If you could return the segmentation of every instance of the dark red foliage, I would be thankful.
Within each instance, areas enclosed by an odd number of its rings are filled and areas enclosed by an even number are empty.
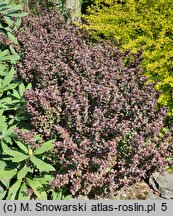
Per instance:
[[[18,39],[20,43],[23,54],[22,60],[18,66],[18,76],[26,83],[31,82],[34,88],[26,91],[25,96],[27,101],[26,108],[29,114],[34,129],[41,134],[45,140],[56,138],[54,151],[52,153],[52,163],[56,168],[57,172],[55,178],[52,182],[53,187],[63,187],[66,183],[70,188],[71,193],[75,196],[83,194],[88,195],[92,193],[97,194],[103,194],[124,184],[139,180],[151,172],[157,169],[162,169],[166,162],[165,157],[167,153],[166,137],[160,138],[159,133],[163,125],[163,121],[166,111],[163,109],[158,111],[155,107],[158,96],[152,87],[145,84],[146,78],[141,76],[142,69],[139,67],[140,57],[140,52],[133,56],[128,53],[123,53],[108,43],[102,44],[93,44],[86,40],[84,33],[74,26],[67,26],[57,11],[55,10],[45,12],[38,17],[30,16],[26,17],[23,22],[23,29],[18,35]]]

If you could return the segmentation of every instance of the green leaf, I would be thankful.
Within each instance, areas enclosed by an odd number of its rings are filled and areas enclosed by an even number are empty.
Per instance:
[[[10,125],[12,125],[14,123],[14,119],[12,119],[7,123]]]
[[[43,186],[39,181],[35,181],[27,178],[27,181],[29,185],[33,190],[35,194],[38,198],[40,200],[47,200],[47,195]]]
[[[162,130],[164,133],[168,132],[168,129],[165,127],[163,127]]]
[[[17,14],[21,9],[22,11],[22,6],[20,4],[12,5],[8,4],[10,5],[7,5],[7,6],[3,8],[4,12],[4,15],[9,16],[12,14]]]
[[[53,180],[54,177],[52,175],[48,174],[45,175],[44,175],[37,177],[36,177],[32,179],[40,182],[40,183],[44,185],[44,184],[48,184],[49,182],[49,181]]]
[[[52,191],[51,200],[62,200],[62,190],[57,191],[59,192]]]
[[[0,63],[0,75],[4,76],[2,75],[4,75],[4,71],[7,69],[7,65],[3,64]],[[1,63],[1,59],[0,57],[0,61]]]
[[[6,136],[3,138],[6,143],[10,143],[11,145],[11,141],[12,142],[10,137]]]
[[[12,126],[7,129],[6,136],[10,136],[13,135],[14,130],[16,127],[16,125],[14,125]]]
[[[27,191],[27,187],[25,183],[26,182],[22,183],[19,193],[18,198],[18,200],[30,200],[30,196],[26,194],[28,193],[26,193]]]
[[[0,52],[0,58],[5,57],[3,56],[9,55],[9,50],[7,49],[5,50]]]
[[[19,89],[20,97],[22,97],[25,91],[25,87],[23,83],[19,84]]]
[[[32,88],[32,84],[30,83],[26,86],[26,90],[31,89]]]
[[[0,180],[1,180],[4,179],[2,180],[7,179],[12,179],[12,177],[14,177],[16,175],[17,171],[13,169],[14,170],[0,170]]]
[[[47,172],[51,171],[55,171],[55,168],[51,165],[46,163],[40,159],[34,156],[31,156],[30,159],[33,164],[41,171],[46,171]]]
[[[24,166],[17,174],[17,179],[20,179],[24,178],[29,171],[30,170],[25,164]]]
[[[0,137],[1,139],[5,137],[6,135],[7,130],[7,126],[6,122],[0,122],[0,133],[1,131]],[[4,143],[0,144],[3,145],[3,144]]]
[[[34,151],[34,155],[38,155],[43,153],[52,149],[54,145],[52,143],[56,140],[50,140],[46,142],[40,147]]]
[[[18,179],[10,188],[9,190],[7,199],[14,200],[15,200],[16,196],[17,193],[20,188],[22,181],[22,179]]]
[[[66,195],[68,196],[63,196],[63,198],[61,199],[66,200],[72,200],[73,199],[71,195]]]
[[[11,179],[1,179],[1,183],[8,189],[10,186]]]
[[[11,64],[15,64],[17,60],[18,61],[20,58],[18,54],[14,54],[12,55],[5,56],[0,59],[2,61],[9,61]]]
[[[9,85],[13,78],[15,71],[14,72],[14,67],[12,67],[10,71],[5,78],[4,78],[2,87],[4,88],[5,87],[8,85]]]
[[[4,18],[8,25],[11,27],[15,24],[14,23],[11,18],[7,17],[9,16],[4,16]]]
[[[160,132],[159,135],[161,137],[163,137],[163,133]]]
[[[4,170],[4,169],[6,166],[6,162],[5,162],[2,160],[0,160],[0,170]]]
[[[18,43],[17,39],[12,33],[8,31],[7,34],[8,38],[15,44],[18,45]]]
[[[19,13],[9,13],[6,15],[13,17],[23,17],[27,15],[27,13],[26,12],[23,12]]]
[[[13,46],[11,45],[8,47],[10,48],[10,52],[13,54],[16,54],[16,52]]]
[[[11,55],[11,59],[10,60],[11,64],[16,64],[16,61],[20,60],[20,56],[16,53],[16,54]]]
[[[13,27],[14,31],[17,31],[21,24],[21,20],[22,20],[20,16],[16,21],[15,24],[14,29]]]
[[[18,141],[15,141],[19,148],[21,149],[26,153],[28,153],[28,148],[22,143]]]
[[[12,156],[13,156],[13,157],[12,161],[15,162],[20,162],[28,158],[29,156],[30,155],[26,155],[20,152],[13,150],[10,149],[6,144],[2,143],[2,148],[5,154]]]
[[[0,8],[9,4],[10,0],[8,0],[0,2]]]
[[[2,124],[3,125],[4,124],[6,120],[6,116],[3,115],[2,117],[3,111],[1,109],[0,122],[0,126]],[[1,99],[0,101],[1,103]]]
[[[42,139],[41,134],[36,134],[34,138],[35,143],[36,142],[40,142]]]
[[[13,158],[12,157],[12,162],[20,162],[27,159],[29,156],[27,155],[25,155],[21,153],[18,154],[18,155]]]
[[[18,151],[12,150],[4,143],[0,144],[2,145],[3,152],[8,155],[13,156],[13,157],[18,156],[19,151],[18,153]]]
[[[18,92],[17,92],[14,88],[13,93],[12,95],[17,98],[20,99],[21,99],[21,98]]]
[[[15,55],[16,60],[20,60],[20,57],[13,47],[12,45],[9,46],[10,50],[10,51],[13,55],[14,57]]]
[[[6,97],[0,100],[0,102],[1,106],[3,103],[10,103],[11,102],[11,98],[7,97]]]
[[[7,191],[3,189],[3,188],[0,184],[0,200],[2,200],[5,196]]]
[[[3,87],[3,91],[6,91],[16,88],[18,84],[16,83],[12,83],[10,84],[4,88]]]

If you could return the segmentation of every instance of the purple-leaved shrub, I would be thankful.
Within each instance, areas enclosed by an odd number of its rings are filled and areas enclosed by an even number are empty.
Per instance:
[[[56,139],[54,149],[50,157],[53,165],[56,169],[55,178],[51,183],[53,188],[69,187],[71,193],[76,197],[79,195],[103,195],[125,184],[129,184],[135,182],[148,175],[156,170],[162,170],[167,163],[166,158],[168,154],[167,149],[167,135],[161,136],[159,134],[163,126],[163,122],[166,111],[165,109],[156,109],[155,105],[159,96],[150,84],[145,84],[146,78],[141,76],[142,70],[140,67],[140,52],[133,55],[128,52],[124,53],[109,43],[92,43],[83,31],[74,26],[67,26],[56,9],[51,11],[45,11],[38,17],[31,15],[23,19],[23,26],[18,36],[22,53],[22,59],[18,65],[18,77],[27,83],[31,81],[33,88],[25,92],[26,104],[26,108],[30,118],[33,129],[41,134],[44,140]]]

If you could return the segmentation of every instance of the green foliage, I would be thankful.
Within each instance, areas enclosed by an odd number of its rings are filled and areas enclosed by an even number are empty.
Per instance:
[[[33,134],[32,131],[22,130],[23,134],[22,140],[18,135],[19,131],[14,134],[14,127],[8,127],[8,124],[4,121],[3,121],[0,128],[1,138],[0,136],[1,146],[0,174],[0,182],[1,192],[0,199],[8,199],[10,200],[19,199],[23,200],[28,199],[39,199],[43,200],[48,199],[64,199],[71,198],[68,196],[64,198],[63,191],[51,191],[51,187],[48,183],[54,178],[54,174],[55,168],[51,165],[49,160],[48,153],[53,147],[53,140],[51,140],[44,142],[38,134]],[[27,143],[24,137],[30,137],[32,141]],[[1,115],[1,120],[6,120],[4,118],[3,119]],[[21,129],[20,133],[21,135]]]
[[[146,74],[150,79],[150,81],[157,81],[155,88],[162,91],[162,93],[158,101],[161,105],[169,107],[169,115],[173,117],[173,72],[172,74],[173,66],[173,52],[172,48],[173,30],[173,0],[106,0],[104,1],[100,0],[96,0],[95,5],[91,6],[88,10],[89,15],[84,16],[89,24],[86,28],[91,30],[94,37],[100,38],[104,40],[106,39],[110,39],[115,42],[116,45],[123,47],[123,49],[130,49],[135,52],[139,49],[143,49],[143,58],[144,56],[143,64],[146,70]]]
[[[49,160],[46,155],[51,150],[53,146],[52,144],[53,140],[43,143],[39,136],[34,137],[35,146],[20,140],[12,133],[8,135],[13,137],[13,145],[11,145],[3,139],[1,139],[1,143],[2,149],[0,165],[0,181],[1,189],[3,193],[3,198],[1,194],[1,199],[5,198],[6,199],[11,200],[18,199],[22,200],[35,199],[43,200],[50,199],[68,199],[72,197],[68,196],[64,196],[64,191],[51,191],[51,187],[49,183],[54,177],[54,173],[55,169],[49,162]],[[30,131],[26,132],[27,131],[23,132],[30,134]]]
[[[53,6],[54,7],[56,5],[61,8],[62,2],[61,0],[12,0],[12,2],[17,3],[19,3],[23,5],[27,11],[32,13],[35,14],[39,14],[40,12],[41,11],[46,8],[49,8]]]
[[[4,157],[4,153],[2,149],[3,141],[8,142],[12,144],[12,141],[10,135],[12,134],[13,130],[16,126],[16,121],[11,121],[12,117],[14,119],[16,118],[15,111],[14,113],[16,103],[11,94],[18,88],[18,83],[14,82],[13,78],[15,71],[15,64],[20,58],[12,45],[7,43],[10,41],[13,44],[18,44],[17,40],[13,33],[14,29],[16,31],[20,24],[22,13],[20,13],[21,7],[20,5],[13,6],[8,3],[11,1],[0,1],[0,14],[1,18],[0,23],[0,30],[1,28],[0,36],[1,40],[0,47],[0,138],[1,150],[0,148],[1,156],[0,166],[1,172],[0,170],[1,188],[1,194],[0,198],[2,199],[7,195],[7,190],[10,186],[10,179],[12,179],[17,172],[11,165],[10,169],[6,169],[7,163],[8,158]],[[17,187],[17,183],[10,189],[9,193]],[[7,114],[9,110],[14,110],[10,113],[11,120]],[[5,41],[7,36],[9,41]]]
[[[53,180],[54,176],[51,172],[56,170],[50,163],[47,157],[47,153],[53,148],[53,140],[51,140],[44,142],[38,134],[33,137],[32,131],[22,130],[24,136],[21,140],[18,135],[18,130],[16,133],[13,129],[17,130],[16,125],[10,126],[6,121],[6,116],[1,114],[0,119],[0,138],[1,146],[0,153],[1,151],[0,170],[0,182],[1,192],[0,199],[11,199],[9,200],[18,199],[43,199],[41,200],[50,199],[59,199],[57,198],[65,199],[69,197],[65,197],[61,191],[56,192],[51,190],[49,185],[49,181]],[[33,142],[27,143],[24,137],[30,137]],[[21,134],[21,129],[19,133]]]
[[[81,7],[82,5],[81,10],[82,14],[85,14],[88,6],[89,6],[95,2],[95,0],[81,0]]]
[[[0,1],[0,14],[1,18],[0,23],[0,30],[1,28],[0,37],[1,40],[0,45],[0,145],[0,152],[1,156],[0,167],[0,179],[1,193],[0,200],[7,196],[7,190],[8,192],[8,197],[12,195],[16,190],[19,184],[19,181],[17,181],[11,186],[10,180],[17,174],[17,170],[13,168],[13,163],[9,163],[9,159],[2,148],[6,142],[11,144],[13,143],[11,137],[13,131],[17,124],[17,122],[21,120],[21,115],[22,113],[19,107],[22,107],[23,102],[22,95],[20,95],[16,98],[16,93],[19,95],[18,91],[20,88],[20,93],[23,94],[21,89],[23,84],[18,82],[14,81],[15,65],[20,58],[16,51],[14,47],[18,43],[17,39],[14,34],[20,25],[21,17],[25,15],[25,13],[21,12],[21,5],[11,5],[9,1]],[[7,152],[9,152],[14,155],[16,152],[19,157],[15,159],[19,159],[23,156],[22,153],[11,150],[11,152],[6,148]],[[25,91],[25,85],[24,88]]]
[[[20,81],[15,79],[16,65],[17,62],[20,58],[16,50],[18,43],[17,38],[15,34],[21,22],[21,18],[27,14],[23,13],[21,5],[10,4],[10,1],[0,1],[0,58],[0,157],[0,200],[4,199],[8,199],[12,200],[17,199],[23,200],[32,199],[65,199],[62,191],[49,191],[49,181],[53,179],[52,174],[55,170],[53,166],[49,164],[49,160],[46,156],[48,152],[53,148],[52,140],[44,142],[38,134],[34,134],[31,130],[26,130],[29,125],[29,121],[26,114],[24,106],[25,104],[24,93],[26,90],[31,88],[31,84],[25,85]],[[27,143],[25,139],[26,136],[31,138],[32,142]],[[22,132],[23,137],[19,138]],[[28,122],[28,125],[24,122]]]
[[[52,178],[52,176],[48,171],[55,171],[54,167],[47,162],[48,160],[44,157],[44,153],[52,148],[52,141],[47,142],[42,144],[41,146],[36,148],[36,154],[31,145],[25,143],[23,143],[15,137],[14,139],[14,134],[10,134],[13,138],[13,145],[12,147],[9,142],[1,141],[2,151],[2,161],[3,168],[1,165],[0,176],[0,180],[5,192],[4,195],[6,199],[29,199],[33,198],[42,199],[47,199],[46,187],[48,183]],[[31,190],[30,194],[26,192],[30,189],[28,188],[32,189]],[[34,141],[38,141],[37,137]],[[44,182],[40,181],[44,178]],[[26,195],[22,197],[22,194]],[[8,186],[6,185],[8,181]],[[40,154],[38,155],[39,150]],[[15,141],[15,147],[14,145]]]
[[[23,16],[27,14],[21,11],[22,7],[19,5],[9,5],[10,1],[0,1],[0,14],[1,18],[0,23],[0,77],[0,118],[2,119],[1,123],[1,127],[5,127],[6,131],[9,126],[13,126],[22,119],[22,115],[23,111],[22,108],[25,102],[22,95],[26,89],[30,88],[30,84],[25,88],[24,84],[14,79],[15,70],[15,66],[20,57],[16,51],[15,47],[18,43],[16,36],[15,38],[15,33],[20,25],[22,15]],[[7,124],[6,126],[5,121]]]

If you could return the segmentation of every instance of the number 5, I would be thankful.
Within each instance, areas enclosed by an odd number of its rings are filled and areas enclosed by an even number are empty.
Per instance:
[[[167,209],[167,203],[162,203],[161,209],[162,211],[166,211]]]

